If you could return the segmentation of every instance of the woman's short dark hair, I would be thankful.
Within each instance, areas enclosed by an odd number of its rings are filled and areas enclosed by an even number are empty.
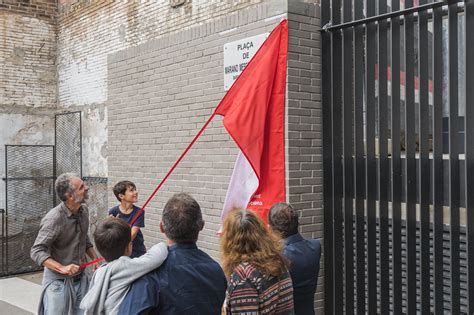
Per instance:
[[[120,201],[122,200],[119,198],[119,194],[125,194],[128,188],[131,187],[136,190],[136,186],[133,182],[129,181],[119,181],[113,188],[113,192],[119,202]]]
[[[298,228],[299,224],[298,217],[298,213],[290,204],[284,203],[276,203],[270,208],[268,216],[268,221],[272,229],[278,232],[285,238],[294,234],[298,233]]]
[[[131,230],[128,224],[124,221],[120,219],[112,217],[109,217],[99,224],[94,234],[95,245],[102,256],[109,262],[117,259],[123,255],[131,240]]]
[[[204,224],[200,207],[196,200],[186,193],[178,193],[171,197],[165,205],[162,215],[162,222],[164,226],[165,233],[169,239],[177,243],[193,243],[197,241],[200,230],[203,228]]]

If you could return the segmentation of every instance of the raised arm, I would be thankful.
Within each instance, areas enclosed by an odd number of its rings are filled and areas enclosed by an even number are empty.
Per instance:
[[[140,227],[136,226],[133,226],[131,229],[131,240],[133,241],[136,237],[139,231],[140,231]]]
[[[160,266],[164,261],[168,254],[168,249],[166,244],[162,242],[161,243],[154,245],[148,252],[143,255],[139,257],[130,259],[124,257],[120,258],[120,263],[116,264],[116,268],[115,272],[117,277],[123,279],[123,283],[131,283],[144,275]]]
[[[141,212],[131,228],[131,237],[132,241],[134,240],[141,228],[145,226],[144,221],[144,212]]]

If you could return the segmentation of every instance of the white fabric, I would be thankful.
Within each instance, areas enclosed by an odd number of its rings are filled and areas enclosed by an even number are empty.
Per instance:
[[[239,151],[227,192],[221,217],[222,222],[227,214],[227,213],[236,208],[246,208],[250,200],[250,199],[257,189],[259,185],[259,181],[255,172],[243,153]]]

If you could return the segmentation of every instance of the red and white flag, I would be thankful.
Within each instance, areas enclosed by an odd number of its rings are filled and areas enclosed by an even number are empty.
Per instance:
[[[227,213],[234,208],[246,208],[254,210],[267,223],[268,210],[274,203],[285,201],[285,183],[284,114],[288,37],[288,30],[287,21],[283,20],[272,32],[240,75],[217,107],[215,113],[224,116],[223,124],[240,149],[228,189],[221,218],[224,219]]]

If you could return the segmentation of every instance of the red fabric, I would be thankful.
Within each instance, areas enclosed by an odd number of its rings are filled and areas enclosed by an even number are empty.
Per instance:
[[[103,258],[100,258],[93,260],[83,264],[81,264],[79,268],[82,269],[86,267],[95,263],[97,263],[105,259]]]
[[[284,105],[286,78],[288,35],[287,21],[283,20],[272,32],[227,93],[216,109],[215,113],[224,116],[223,123],[225,127],[253,168],[259,180],[259,186],[249,203],[248,208],[253,209],[267,222],[267,215],[269,207],[276,202],[285,201],[284,120]]]

